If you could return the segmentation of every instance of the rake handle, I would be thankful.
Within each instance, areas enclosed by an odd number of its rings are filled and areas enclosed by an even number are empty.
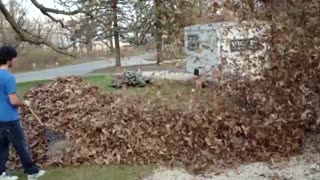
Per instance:
[[[46,126],[44,124],[40,119],[34,112],[30,106],[27,106],[29,110],[33,115],[38,122],[43,126]],[[18,94],[17,94],[20,99],[24,102],[24,99]]]

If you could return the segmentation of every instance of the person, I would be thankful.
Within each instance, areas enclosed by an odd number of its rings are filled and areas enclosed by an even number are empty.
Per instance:
[[[29,102],[22,101],[16,93],[16,82],[15,77],[11,74],[10,70],[14,65],[16,61],[18,53],[13,47],[8,46],[4,46],[0,48],[0,180],[16,180],[19,178],[16,176],[11,176],[8,172],[6,166],[9,156],[9,148],[10,142],[18,153],[26,175],[28,180],[35,180],[44,175],[45,171],[40,169],[33,161],[32,159],[21,122],[19,112],[19,107],[26,106],[30,105]]]

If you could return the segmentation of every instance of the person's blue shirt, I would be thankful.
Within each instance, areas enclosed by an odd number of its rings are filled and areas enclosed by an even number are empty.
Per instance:
[[[15,121],[20,119],[18,109],[18,107],[12,105],[9,99],[9,94],[16,93],[16,81],[14,77],[9,71],[4,69],[0,69],[0,122],[2,122]]]

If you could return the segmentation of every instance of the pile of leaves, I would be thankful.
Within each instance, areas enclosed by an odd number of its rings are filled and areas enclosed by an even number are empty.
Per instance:
[[[58,133],[63,134],[73,143],[74,147],[55,164],[63,166],[74,166],[96,164],[100,165],[111,164],[142,164],[183,165],[193,170],[204,170],[208,165],[233,162],[279,159],[295,154],[300,151],[300,143],[303,137],[304,126],[300,120],[303,103],[296,107],[302,100],[294,101],[292,106],[288,104],[286,97],[292,96],[290,92],[280,91],[280,94],[275,91],[266,99],[263,95],[255,93],[251,96],[251,89],[263,93],[266,82],[238,85],[241,87],[252,86],[244,91],[249,94],[242,94],[242,92],[220,91],[217,86],[217,94],[210,92],[204,92],[200,95],[190,95],[189,99],[191,103],[185,103],[185,106],[176,106],[165,103],[155,104],[158,98],[146,100],[135,97],[129,97],[119,94],[106,93],[77,77],[70,77],[66,78],[60,78],[50,83],[41,85],[26,94],[25,98],[32,102],[32,107],[35,111],[47,125]],[[40,126],[27,109],[22,109],[23,124],[26,130],[34,159],[43,166],[49,165],[47,155],[48,144],[41,125]],[[19,159],[14,157],[15,166],[19,166]],[[222,84],[220,88],[226,89]],[[189,94],[183,94],[184,98]]]
[[[108,164],[144,164],[183,165],[193,170],[205,170],[209,165],[231,163],[243,161],[276,161],[301,152],[304,139],[305,132],[317,128],[318,123],[320,82],[319,68],[320,38],[311,35],[320,34],[320,21],[313,20],[319,10],[316,6],[315,13],[297,21],[280,21],[282,16],[273,17],[275,27],[282,27],[273,31],[279,34],[274,34],[272,39],[273,47],[272,68],[257,78],[247,77],[230,81],[221,80],[213,87],[200,93],[178,95],[185,99],[177,102],[182,105],[177,106],[169,101],[158,103],[162,98],[157,96],[147,99],[140,97],[129,97],[120,94],[106,93],[77,77],[59,78],[50,83],[42,85],[27,93],[25,98],[31,101],[32,107],[47,125],[58,132],[64,134],[74,145],[67,155],[63,156],[59,164],[65,166],[73,166],[93,164],[103,165]],[[27,132],[29,141],[33,144],[31,148],[35,160],[45,166],[47,159],[47,143],[43,133],[43,127],[38,124],[26,109],[22,109],[23,122]],[[314,12],[308,10],[309,6],[296,4],[290,10],[297,10],[296,14],[300,12]],[[18,165],[18,159],[14,158],[14,164]],[[289,24],[298,22],[299,24]]]
[[[145,87],[149,84],[151,84],[151,79],[148,78],[142,75],[142,73],[138,72],[131,71],[127,71],[123,73],[115,78],[112,82],[111,87],[116,88],[133,87]]]

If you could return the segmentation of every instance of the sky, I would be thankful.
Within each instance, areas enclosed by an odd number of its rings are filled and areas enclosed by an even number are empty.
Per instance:
[[[26,0],[26,4],[28,8],[28,16],[30,16],[36,18],[42,15],[41,11],[37,8],[28,0]],[[55,6],[54,0],[37,0],[39,3],[46,7],[50,8],[54,8]]]

